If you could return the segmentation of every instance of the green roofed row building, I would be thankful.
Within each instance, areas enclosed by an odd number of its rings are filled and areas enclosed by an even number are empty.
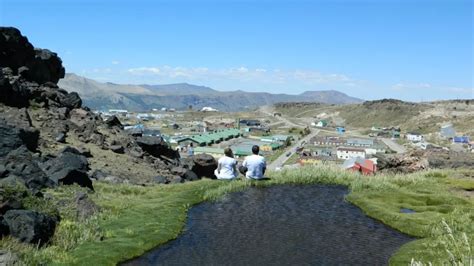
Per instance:
[[[183,138],[177,141],[179,145],[186,143],[194,143],[198,146],[202,147],[207,146],[218,143],[222,141],[227,140],[239,137],[243,134],[238,129],[232,128],[227,129],[217,130],[209,132]]]

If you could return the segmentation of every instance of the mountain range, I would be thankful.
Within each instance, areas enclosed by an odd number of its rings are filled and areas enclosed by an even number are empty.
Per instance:
[[[265,105],[269,105],[280,102],[318,102],[332,104],[347,104],[364,102],[363,100],[349,96],[341,92],[333,90],[315,91],[308,91],[298,95],[280,94],[275,94],[263,92],[227,91],[218,91],[208,87],[195,85],[184,83],[161,85],[126,85],[111,83],[103,83],[74,74],[68,73],[64,78],[59,81],[58,85],[69,92],[75,91],[80,95],[85,105],[93,109],[101,110],[114,109],[125,109],[133,111],[145,111],[154,108],[167,108],[186,109],[191,106],[195,109],[200,109],[208,105],[221,111],[239,111],[252,109]]]

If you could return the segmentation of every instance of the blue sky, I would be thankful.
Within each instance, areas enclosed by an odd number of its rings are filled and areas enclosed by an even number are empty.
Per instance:
[[[336,1],[146,1],[120,1],[0,0],[0,25],[19,28],[35,46],[52,50],[61,55],[67,71],[102,81],[141,84],[159,84],[183,82],[209,86],[219,90],[236,90],[277,92],[294,94],[309,90],[335,89],[366,100],[389,97],[413,101],[458,98],[474,98],[473,83],[473,1],[448,0],[444,1],[408,0]]]

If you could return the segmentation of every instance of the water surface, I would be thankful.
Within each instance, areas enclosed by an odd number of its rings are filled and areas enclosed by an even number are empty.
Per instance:
[[[363,265],[386,265],[390,257],[400,246],[412,239],[364,215],[360,209],[343,200],[348,191],[345,187],[316,185],[312,186],[285,186],[265,188],[251,188],[241,192],[229,194],[222,200],[216,203],[205,202],[190,209],[185,230],[177,239],[155,249],[136,259],[124,263],[124,265]]]

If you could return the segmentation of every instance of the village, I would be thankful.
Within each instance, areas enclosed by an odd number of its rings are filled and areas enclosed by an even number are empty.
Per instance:
[[[363,174],[375,174],[378,170],[377,165],[378,155],[398,153],[402,154],[411,150],[450,150],[456,152],[474,152],[474,142],[467,136],[457,132],[452,124],[447,123],[441,126],[438,133],[422,134],[415,132],[404,132],[401,128],[393,126],[389,127],[353,128],[347,128],[338,121],[332,121],[328,119],[315,119],[304,124],[291,122],[283,117],[281,113],[255,112],[228,113],[219,111],[211,107],[204,107],[198,110],[193,110],[190,106],[189,110],[179,110],[164,108],[153,109],[149,112],[138,113],[113,109],[106,111],[95,111],[105,119],[116,115],[124,125],[126,130],[130,135],[151,136],[160,137],[184,157],[188,156],[191,148],[193,154],[209,154],[218,159],[224,155],[224,148],[230,147],[239,161],[251,154],[251,147],[255,145],[260,146],[260,152],[266,159],[270,169],[279,170],[289,167],[299,167],[304,165],[333,164],[352,171],[357,171]]]

